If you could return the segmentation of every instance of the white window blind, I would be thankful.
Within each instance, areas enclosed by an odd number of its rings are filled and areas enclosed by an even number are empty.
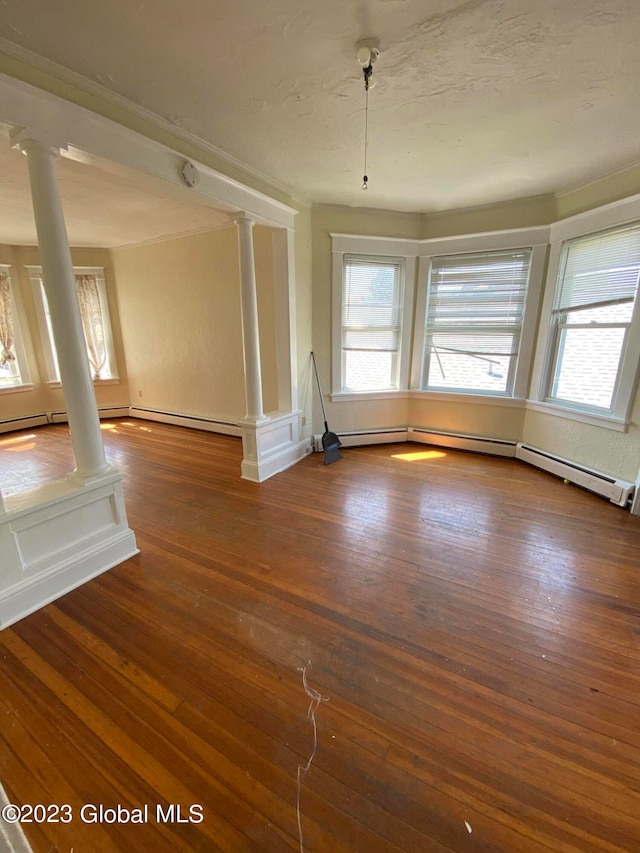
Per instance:
[[[552,356],[549,374],[549,399],[582,407],[599,409],[613,414],[633,313],[640,272],[640,226],[636,225],[571,240],[564,245],[557,279],[552,316]]]
[[[428,289],[422,386],[425,390],[442,390],[508,396],[512,394],[518,356],[531,261],[531,248],[437,257],[431,261]]]
[[[398,259],[345,255],[343,267],[342,346],[342,390],[349,391],[382,390],[396,388],[398,384],[398,367],[401,332],[402,304],[402,282],[403,262]]]

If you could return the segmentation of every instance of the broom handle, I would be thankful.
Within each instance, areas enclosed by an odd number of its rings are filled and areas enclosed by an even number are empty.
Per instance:
[[[328,432],[328,428],[322,394],[317,367],[313,351],[311,351],[311,355],[314,367],[315,374],[321,405],[323,416],[325,431]]]

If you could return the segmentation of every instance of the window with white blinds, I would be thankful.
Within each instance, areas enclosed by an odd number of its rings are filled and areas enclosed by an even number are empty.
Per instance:
[[[489,252],[434,257],[431,262],[428,287],[423,369],[421,387],[425,390],[434,390],[505,396],[512,396],[519,352],[532,253],[530,247]]]
[[[342,391],[374,391],[398,388],[398,375],[402,328],[403,275],[403,260],[397,259],[344,254],[343,264],[342,337]]]
[[[636,225],[576,238],[565,243],[562,250],[551,319],[550,357],[547,384],[549,400],[561,404],[613,414],[617,408],[616,404],[634,312],[640,272],[640,225]]]

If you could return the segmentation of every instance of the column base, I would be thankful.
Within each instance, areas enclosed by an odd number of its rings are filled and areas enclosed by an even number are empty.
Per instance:
[[[243,443],[242,478],[255,482],[262,482],[295,464],[311,452],[310,439],[301,440],[299,436],[299,412],[289,413],[278,413],[261,423],[253,424],[244,421],[239,422]]]
[[[106,469],[98,473],[90,475],[82,475],[76,470],[68,474],[66,478],[69,482],[75,486],[86,486],[104,482],[111,479],[115,475],[119,477],[119,472],[111,466],[107,466]]]
[[[264,414],[259,416],[246,416],[239,421],[237,425],[241,426],[245,425],[250,426],[254,426],[264,424],[269,422],[272,420],[268,415]]]

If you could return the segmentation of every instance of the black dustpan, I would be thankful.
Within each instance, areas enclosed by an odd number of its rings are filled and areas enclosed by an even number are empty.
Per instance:
[[[322,437],[322,443],[325,455],[325,465],[331,464],[343,457],[339,450],[341,443],[339,437],[334,433],[330,431],[327,422],[323,399],[314,353],[311,352],[321,405],[323,415],[325,431]]]

